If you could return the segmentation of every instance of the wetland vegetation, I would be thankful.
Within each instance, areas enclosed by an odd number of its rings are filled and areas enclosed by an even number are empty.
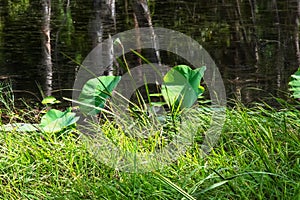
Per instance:
[[[296,71],[300,64],[299,34],[300,2],[296,1],[235,0],[221,1],[164,1],[148,0],[125,1],[45,0],[4,0],[0,8],[0,199],[218,199],[300,199],[300,70]],[[202,144],[215,111],[206,92],[205,83],[201,81],[205,68],[189,68],[186,60],[162,50],[159,60],[152,50],[124,55],[115,62],[112,70],[94,77],[86,82],[79,99],[71,99],[70,95],[78,68],[90,50],[110,35],[130,29],[143,26],[154,27],[164,27],[183,32],[197,41],[212,55],[223,77],[228,97],[227,106],[223,111],[226,117],[216,144],[205,155]],[[182,131],[193,132],[192,141],[187,149],[168,164],[154,170],[147,170],[146,166],[133,161],[135,171],[127,172],[101,160],[102,153],[90,145],[95,138],[82,130],[82,121],[89,117],[93,120],[85,128],[99,131],[114,144],[127,152],[150,153],[167,147]],[[165,76],[159,90],[151,94],[146,86],[143,94],[138,92],[128,111],[128,120],[121,124],[122,118],[113,112],[110,101],[114,89],[122,78],[123,73],[130,71],[129,67],[146,63],[141,54],[145,52],[151,62],[159,61],[173,67]],[[156,108],[165,108],[165,113],[156,112]],[[77,101],[79,106],[71,106],[71,101]],[[185,109],[189,111],[188,117],[184,118]],[[180,74],[174,75],[174,69]]]

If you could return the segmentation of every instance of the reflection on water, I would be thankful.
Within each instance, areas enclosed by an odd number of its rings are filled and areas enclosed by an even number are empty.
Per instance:
[[[300,64],[299,41],[299,25],[300,1],[272,1],[258,0],[254,1],[228,0],[222,2],[213,0],[192,2],[188,1],[149,1],[149,17],[146,10],[142,0],[124,1],[112,1],[108,4],[102,0],[86,1],[80,0],[52,2],[51,29],[51,39],[53,70],[53,81],[54,95],[71,97],[71,91],[63,90],[72,88],[75,77],[75,73],[79,65],[96,44],[116,33],[134,28],[137,24],[141,26],[148,26],[150,16],[153,27],[164,27],[182,32],[190,36],[204,46],[214,59],[222,74],[229,97],[237,97],[245,102],[249,102],[264,98],[271,95],[277,96],[281,93],[277,90],[286,91],[289,77]],[[26,90],[38,93],[38,85],[43,85],[45,72],[43,64],[41,33],[42,23],[42,6],[40,1],[23,1],[21,6],[10,0],[6,0],[0,7],[0,81],[11,79],[15,90]],[[172,65],[184,62],[174,56],[168,57],[168,53],[161,52],[161,59],[164,64]]]

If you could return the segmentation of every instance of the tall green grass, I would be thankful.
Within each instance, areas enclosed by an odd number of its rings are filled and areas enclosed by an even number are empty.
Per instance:
[[[251,108],[247,108],[241,104],[235,103],[233,107],[227,109],[227,118],[218,144],[208,156],[202,157],[200,152],[201,140],[205,126],[196,133],[195,141],[187,152],[162,170],[145,173],[129,173],[112,169],[99,161],[92,150],[76,130],[67,130],[59,134],[6,132],[0,132],[0,199],[7,199],[159,199],[300,199],[300,111],[283,101],[284,105],[281,109],[275,109],[265,104],[258,104]],[[110,123],[103,123],[102,129],[106,131],[117,141],[126,134]],[[17,113],[8,107],[1,107],[1,116],[11,116],[10,123],[21,120],[24,116]],[[197,117],[206,116],[205,111]],[[25,113],[30,113],[30,107]]]

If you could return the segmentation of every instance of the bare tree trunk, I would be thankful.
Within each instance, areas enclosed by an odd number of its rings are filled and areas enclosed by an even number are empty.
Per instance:
[[[151,29],[151,33],[153,40],[152,38],[153,49],[154,47],[156,57],[159,65],[161,65],[161,61],[159,49],[159,44],[157,40],[157,36],[154,30],[151,17],[150,11],[149,9],[147,0],[138,0],[143,2],[141,3],[143,4],[141,4],[144,10],[146,18],[148,22],[149,28]]]
[[[294,38],[295,38],[296,53],[298,64],[299,67],[300,65],[300,54],[299,39],[299,29],[300,21],[299,23],[300,18],[299,20],[300,16],[300,1],[298,1],[297,6],[297,12],[295,20],[295,31],[294,35],[295,34]]]
[[[136,0],[133,6],[134,13],[135,27],[135,28],[142,27],[149,27],[151,32],[152,40],[152,44],[154,51],[154,56],[151,55],[151,57],[149,59],[150,62],[157,63],[160,65],[161,65],[161,61],[159,49],[159,45],[157,39],[153,26],[150,11],[148,5],[148,1],[146,0]],[[137,38],[139,38],[140,37],[138,31],[137,34]],[[137,47],[138,49],[140,48],[138,47]]]
[[[90,29],[92,36],[93,43],[93,47],[96,47],[101,41],[102,43],[103,33],[103,24],[101,16],[101,10],[102,0],[94,0],[94,15],[93,19],[90,24]]]
[[[116,30],[116,13],[115,0],[108,0],[107,4],[108,4],[111,14],[111,17],[113,21],[115,32]]]
[[[103,41],[104,34],[105,32],[108,36],[111,32],[116,31],[116,15],[115,0],[95,0],[93,1],[94,7],[94,14],[93,18],[90,23],[90,31],[92,35],[93,40],[93,44],[94,48],[96,46]]]
[[[277,0],[273,0],[272,2],[272,6],[275,13],[275,24],[277,27],[277,53],[276,62],[277,78],[276,83],[277,81],[277,87],[280,88],[281,88],[282,80],[282,69],[281,69],[283,65],[283,57],[282,53],[285,51],[283,51],[281,41],[282,43],[281,36],[281,28],[279,12],[277,2]]]
[[[257,33],[256,14],[256,10],[257,6],[256,4],[256,0],[249,0],[249,2],[251,9],[251,15],[253,26],[253,30],[252,35],[255,36],[251,38],[253,38],[254,47],[255,59],[256,63],[256,67],[257,69],[257,64],[259,61],[259,53],[258,42]]]
[[[106,74],[104,75],[113,75],[114,68],[113,67],[114,59],[114,55],[113,42],[111,38],[111,32],[117,31],[116,30],[116,19],[115,0],[94,0],[94,14],[93,19],[90,24],[90,28],[92,36],[93,43],[93,47],[96,47],[98,44],[102,42],[104,37],[104,33],[108,35],[109,47],[108,51],[109,57],[109,65],[106,69],[104,73]]]
[[[43,65],[46,73],[45,78],[45,86],[44,84],[45,93],[47,96],[51,95],[52,91],[52,80],[53,74],[52,67],[51,48],[51,34],[50,30],[51,14],[51,0],[42,0],[42,12],[43,16],[42,29],[42,41],[43,61]]]

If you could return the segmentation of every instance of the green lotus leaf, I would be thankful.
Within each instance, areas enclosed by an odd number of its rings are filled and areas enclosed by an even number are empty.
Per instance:
[[[292,75],[291,76],[291,81],[289,83],[290,87],[289,90],[292,91],[292,97],[296,99],[300,98],[300,68],[298,68],[298,70]]]
[[[183,108],[188,108],[192,106],[198,98],[204,92],[204,88],[200,84],[202,78],[203,78],[206,68],[205,66],[193,70],[189,66],[183,65],[178,65],[173,68],[167,72],[163,79],[162,90],[162,94],[165,100],[170,107],[174,107],[172,106]]]
[[[84,85],[79,97],[78,102],[79,100],[80,108],[81,112],[90,115],[95,115],[99,113],[100,111],[101,110],[96,108],[104,108],[106,100],[111,96],[111,93],[117,85],[121,79],[121,76],[101,76],[99,77],[88,80],[86,84]]]
[[[41,119],[40,127],[43,131],[48,132],[57,132],[61,131],[66,128],[74,124],[78,121],[79,117],[74,116],[77,114],[71,112],[71,109],[67,109],[67,110],[63,112],[55,109],[50,109]]]

